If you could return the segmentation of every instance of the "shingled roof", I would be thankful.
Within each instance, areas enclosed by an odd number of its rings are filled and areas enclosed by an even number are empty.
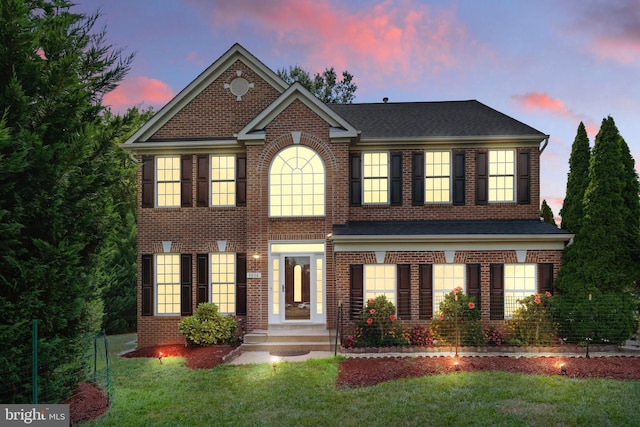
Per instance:
[[[335,104],[327,105],[360,131],[362,139],[395,138],[482,137],[504,136],[525,137],[539,137],[542,141],[547,135],[515,119],[474,100],[462,101],[387,103]]]
[[[531,235],[568,236],[568,232],[552,225],[538,220],[442,220],[426,221],[416,220],[412,221],[351,221],[343,225],[333,225],[333,236],[404,236],[427,235],[439,236],[450,235],[505,235]]]

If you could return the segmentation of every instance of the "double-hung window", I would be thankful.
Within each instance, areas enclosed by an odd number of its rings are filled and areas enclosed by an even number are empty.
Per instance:
[[[181,183],[180,177],[181,173],[180,164],[180,156],[161,156],[156,157],[157,193],[157,207],[180,207],[181,203],[181,195],[180,191]]]
[[[157,314],[180,314],[181,310],[181,303],[180,299],[181,295],[180,270],[180,254],[168,253],[170,254],[156,254],[156,261]]]
[[[364,266],[364,303],[366,306],[366,301],[377,297],[383,295],[396,306],[396,270],[397,268],[395,264],[368,264]]]
[[[235,164],[236,160],[234,155],[211,155],[211,206],[234,206],[236,202],[235,197],[236,184],[235,179]]]
[[[440,303],[443,301],[446,294],[452,291],[456,288],[460,288],[465,293],[465,285],[466,281],[465,276],[465,264],[433,264],[433,312],[436,313],[440,311]]]
[[[515,200],[515,150],[506,149],[504,150],[489,150],[489,202],[511,202]]]
[[[210,253],[211,261],[211,302],[217,305],[221,313],[236,314],[236,254],[227,252]]]
[[[363,171],[363,202],[366,204],[373,204],[388,203],[389,199],[389,161],[387,152],[373,152],[371,153],[363,153],[362,157]]]
[[[425,203],[443,203],[451,201],[451,151],[425,151]]]
[[[536,274],[537,268],[537,264],[504,264],[504,317],[509,320],[512,316],[514,311],[520,306],[517,302],[524,298],[536,293],[537,287],[537,279]]]

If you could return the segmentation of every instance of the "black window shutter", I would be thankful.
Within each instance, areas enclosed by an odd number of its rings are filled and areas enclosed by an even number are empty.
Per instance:
[[[432,285],[432,264],[419,264],[419,318],[423,320],[427,320],[433,317]]]
[[[246,154],[238,154],[236,157],[236,206],[246,206],[247,180],[247,159]]]
[[[504,320],[504,268],[503,264],[490,264],[490,320]]]
[[[465,165],[465,151],[455,151],[453,154],[453,205],[465,205],[465,178],[466,174]]]
[[[154,207],[154,195],[155,191],[154,178],[154,161],[155,161],[153,156],[142,156],[142,194],[141,207],[146,208],[150,208]]]
[[[475,302],[476,306],[480,311],[481,307],[481,268],[480,264],[467,264],[467,294],[471,297],[475,297]]]
[[[518,173],[517,190],[518,204],[530,204],[530,188],[531,184],[530,169],[530,150],[520,150],[518,154],[517,175]]]
[[[391,174],[390,187],[390,204],[398,206],[398,205],[402,205],[402,178],[403,173],[402,156],[402,152],[390,152],[391,161],[390,176]]]
[[[358,264],[356,265],[350,265],[350,318],[354,318],[358,316],[364,307],[364,297],[363,274],[363,265]]]
[[[247,257],[246,253],[238,253],[236,256],[236,315],[247,315],[247,283],[246,279],[247,275],[246,271],[247,267]]]
[[[192,207],[192,182],[193,181],[192,174],[192,155],[181,156],[181,207]]]
[[[197,257],[197,305],[208,302],[208,285],[209,281],[208,274],[209,257],[208,254],[198,254]]]
[[[412,157],[412,205],[416,206],[423,205],[425,201],[424,197],[425,195],[425,181],[424,158],[424,152],[420,151],[421,152],[413,152]]]
[[[205,207],[209,206],[209,155],[199,155],[197,158],[197,188],[196,192],[197,206],[200,207]]]
[[[398,294],[397,307],[397,312],[398,318],[409,320],[411,317],[410,288],[410,264],[399,264],[397,267],[397,290]]]
[[[553,293],[553,271],[554,263],[539,263],[538,266],[538,292],[542,293],[547,292]]]
[[[362,178],[361,153],[351,153],[349,157],[350,165],[350,205],[355,206],[360,206],[362,203]]]
[[[181,316],[187,316],[191,315],[193,311],[192,302],[192,256],[189,254],[181,254],[180,258],[181,280]]]
[[[488,204],[488,185],[489,181],[488,170],[488,156],[487,152],[476,152],[476,205],[484,205]]]
[[[142,265],[141,278],[142,289],[141,290],[141,314],[144,316],[153,316],[153,297],[154,293],[153,286],[154,281],[153,264],[153,255],[142,255],[141,260]]]

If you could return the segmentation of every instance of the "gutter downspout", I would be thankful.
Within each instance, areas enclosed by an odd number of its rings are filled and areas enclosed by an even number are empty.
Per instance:
[[[540,150],[539,154],[541,155],[546,148],[549,142],[549,135],[547,135],[544,141],[544,144]]]

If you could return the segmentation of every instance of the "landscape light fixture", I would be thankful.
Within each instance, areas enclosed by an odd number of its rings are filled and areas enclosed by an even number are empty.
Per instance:
[[[274,356],[270,359],[272,360],[272,364],[274,375],[276,372],[277,368],[277,364],[279,360],[278,357]]]
[[[454,362],[454,368],[455,372],[459,372],[460,371],[460,367],[458,362],[456,362],[458,361]]]
[[[562,375],[566,376],[567,374],[567,369],[564,363],[560,365],[560,367],[561,375]]]
[[[164,364],[162,363],[163,353],[161,352],[160,351],[158,355],[158,359],[160,363],[160,364]]]

